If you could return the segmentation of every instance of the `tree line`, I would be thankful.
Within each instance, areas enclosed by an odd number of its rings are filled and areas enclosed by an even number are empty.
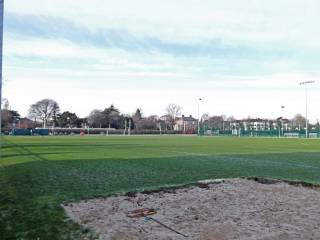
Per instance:
[[[96,128],[132,129],[141,130],[153,130],[161,128],[169,130],[173,130],[176,117],[180,117],[182,108],[176,104],[169,104],[166,109],[166,120],[161,120],[160,116],[154,115],[148,116],[144,116],[141,108],[137,108],[133,114],[129,114],[121,113],[119,109],[114,106],[113,104],[103,110],[93,109],[86,118],[81,118],[76,115],[78,114],[68,111],[61,111],[58,102],[52,99],[43,99],[31,105],[30,105],[27,118],[33,121],[34,127],[39,127],[46,128],[50,127],[71,128],[87,128],[85,127]],[[8,100],[4,100],[2,115],[2,128],[9,128],[16,124],[18,119],[22,119],[20,115],[17,111],[11,109]]]
[[[61,111],[58,102],[52,99],[43,99],[29,106],[27,119],[33,122],[33,127],[41,127],[45,128],[49,127],[70,128],[102,128],[125,129],[146,130],[157,130],[161,129],[166,130],[174,130],[176,119],[182,116],[182,107],[177,104],[169,104],[165,110],[165,115],[161,117],[156,115],[144,116],[143,112],[141,108],[137,108],[133,114],[127,114],[121,113],[119,109],[112,105],[102,110],[93,109],[86,118],[80,118],[75,113],[68,111]],[[200,120],[201,124],[207,128],[222,129],[230,129],[232,123],[237,120],[232,116],[228,117],[224,115],[216,116],[211,116],[207,113],[202,115]],[[18,120],[22,119],[18,111],[11,110],[8,100],[3,100],[2,121],[2,128],[9,128],[16,127]],[[293,129],[303,129],[306,121],[304,117],[300,114],[296,114],[292,119],[288,120],[290,123]],[[319,128],[319,123],[309,126]],[[280,117],[277,121],[281,121]]]

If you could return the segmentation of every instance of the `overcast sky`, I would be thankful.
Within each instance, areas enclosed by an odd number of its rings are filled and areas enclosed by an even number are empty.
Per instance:
[[[320,1],[316,0],[119,0],[26,0],[5,0],[4,45],[4,97],[8,98],[13,109],[17,109],[22,115],[26,114],[30,104],[45,98],[52,98],[59,102],[61,109],[75,112],[82,117],[87,116],[92,109],[103,109],[112,103],[124,113],[133,113],[138,106],[147,114],[164,114],[166,106],[170,103],[176,103],[182,106],[185,114],[197,115],[197,98],[202,97],[200,113],[208,112],[212,115],[223,114],[242,118],[250,116],[275,118],[280,116],[291,117],[296,113],[304,113],[304,89],[299,85],[299,81],[316,80],[309,93],[310,115],[313,122],[320,117],[320,27]],[[285,109],[281,110],[283,104]]]

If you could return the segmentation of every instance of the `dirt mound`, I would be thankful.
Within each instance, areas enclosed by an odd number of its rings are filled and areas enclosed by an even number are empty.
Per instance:
[[[171,191],[160,191],[146,194],[140,193],[127,196],[112,197],[103,199],[97,199],[64,205],[67,213],[74,221],[92,229],[98,234],[100,239],[138,240],[142,239],[155,240],[167,239],[224,240],[238,239],[249,240],[283,240],[320,239],[320,191],[300,186],[293,186],[286,183],[277,181],[266,184],[255,181],[240,179],[233,179],[215,183],[207,183]],[[142,217],[134,218],[128,217],[128,212],[139,209],[153,209],[157,212],[149,218]]]

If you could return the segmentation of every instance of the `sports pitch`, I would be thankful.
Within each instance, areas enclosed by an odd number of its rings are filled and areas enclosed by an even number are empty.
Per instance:
[[[320,140],[315,139],[227,138],[201,137],[143,136],[135,136],[125,137],[121,136],[107,137],[102,136],[96,137],[86,136],[84,137],[5,137],[1,154],[0,169],[0,239],[79,239],[87,230],[76,225],[67,219],[60,205],[65,202],[70,202],[102,196],[107,196],[121,192],[136,191],[189,183],[204,179],[246,177],[255,176],[306,182],[320,184]]]

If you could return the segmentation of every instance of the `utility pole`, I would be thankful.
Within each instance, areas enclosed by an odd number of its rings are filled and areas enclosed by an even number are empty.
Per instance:
[[[281,106],[282,112],[282,125],[281,123],[282,131],[282,136],[284,136],[284,117],[285,113],[284,115],[285,106]]]
[[[161,123],[158,124],[159,126],[160,137],[162,134],[162,132]]]
[[[283,111],[285,108],[286,107],[282,105],[281,108],[282,112],[281,110],[281,115],[279,119],[280,120],[279,129],[279,138],[281,138],[281,134],[283,137],[284,133],[284,129],[283,120],[283,115],[284,117]]]
[[[128,131],[128,135],[131,135],[131,119],[129,119],[129,124]]]
[[[0,137],[2,134],[2,127],[1,129],[2,123],[2,88],[3,70],[3,66],[2,68],[3,62],[3,26],[4,8],[4,0],[0,0]]]
[[[202,101],[202,100],[200,97],[198,100],[198,136],[200,136],[200,101]]]
[[[306,129],[305,134],[306,132],[306,138],[308,138],[308,84],[312,84],[316,82],[314,81],[306,81],[298,83],[305,86],[305,111],[306,125]]]
[[[125,118],[125,128],[123,134],[124,135],[126,135],[127,127],[127,118]]]

